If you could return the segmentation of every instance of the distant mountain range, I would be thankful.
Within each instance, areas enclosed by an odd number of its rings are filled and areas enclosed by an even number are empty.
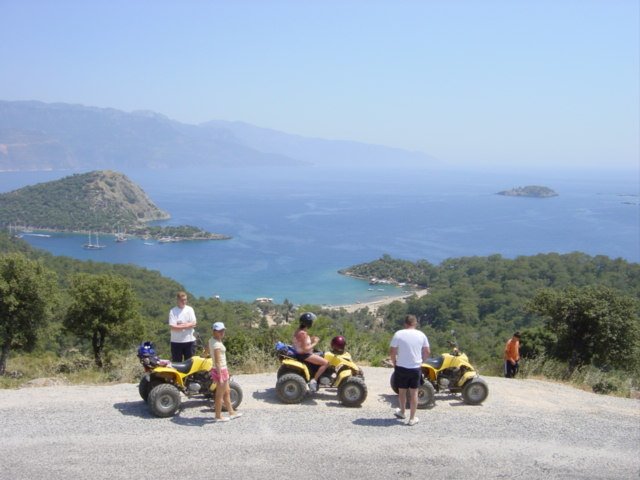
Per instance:
[[[374,166],[379,165],[423,165],[435,162],[433,158],[423,153],[350,141],[320,139],[292,135],[239,122],[213,121],[197,125],[184,124],[154,112],[140,111],[129,113],[113,109],[58,103],[51,104],[35,101],[0,101],[0,171],[91,169],[157,168],[214,166],[225,167],[336,165]]]

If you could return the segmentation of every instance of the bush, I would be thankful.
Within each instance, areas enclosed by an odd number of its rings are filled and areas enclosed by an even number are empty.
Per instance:
[[[602,394],[611,394],[626,397],[630,397],[633,391],[637,390],[640,384],[640,376],[636,374],[631,375],[627,372],[620,370],[602,370],[590,364],[570,371],[566,363],[542,355],[531,359],[521,360],[519,374],[522,378],[533,377],[542,377],[548,379],[566,382],[576,387]]]

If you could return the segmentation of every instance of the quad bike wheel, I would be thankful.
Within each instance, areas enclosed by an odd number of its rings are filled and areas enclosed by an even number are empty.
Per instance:
[[[398,394],[398,388],[395,381],[395,372],[391,374],[390,381],[390,385],[394,393]]]
[[[141,398],[146,402],[147,401],[150,389],[150,382],[147,376],[146,375],[141,378],[138,386],[138,390]]]
[[[425,381],[418,389],[418,398],[417,409],[425,409],[434,405],[435,403],[435,389],[429,381]]]
[[[463,400],[466,404],[473,405],[479,405],[487,398],[488,394],[488,386],[484,380],[478,377],[472,379],[465,384],[462,389],[462,394]]]
[[[232,380],[229,385],[230,389],[230,399],[233,410],[236,410],[241,403],[243,399],[243,392],[241,386],[236,382]],[[213,404],[215,408],[215,391],[212,396]],[[223,401],[222,409],[226,412],[226,408]]]
[[[158,380],[150,380],[145,374],[141,379],[138,386],[138,390],[141,397],[145,402],[147,402],[150,391],[159,383]]]
[[[432,384],[425,379],[418,389],[418,400],[417,409],[425,409],[435,404],[435,389]],[[395,373],[393,373],[390,378],[390,385],[394,393],[398,394],[398,388],[395,382]],[[409,401],[407,398],[407,405]]]
[[[338,389],[338,398],[342,404],[348,407],[358,407],[366,400],[367,394],[367,388],[363,378],[352,376],[344,380],[340,385]]]
[[[283,375],[277,380],[276,387],[276,392],[279,398],[283,403],[290,404],[300,403],[302,400],[307,390],[307,386],[302,376],[294,373],[288,373]]]
[[[243,392],[241,387],[236,381],[230,381],[230,394],[231,404],[234,410],[242,403],[243,397]]]
[[[153,414],[161,418],[173,416],[179,408],[181,403],[180,392],[174,385],[167,383],[163,383],[153,387],[149,393],[147,402]]]

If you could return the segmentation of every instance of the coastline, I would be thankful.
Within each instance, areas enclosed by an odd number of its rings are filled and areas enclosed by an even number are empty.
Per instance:
[[[404,293],[396,295],[392,295],[386,296],[380,299],[364,302],[358,302],[350,304],[340,305],[331,305],[323,306],[323,308],[334,310],[345,309],[349,314],[365,308],[368,308],[371,313],[375,315],[380,307],[388,305],[395,301],[400,301],[404,302],[415,295],[419,298],[428,294],[428,289],[425,288],[408,293]]]
[[[143,240],[152,239],[164,243],[173,243],[189,241],[229,240],[234,238],[228,235],[216,233],[207,232],[207,235],[186,237],[182,236],[170,236],[160,233],[155,235],[143,232],[135,231],[128,233],[122,234],[125,239],[138,239]],[[82,235],[94,234],[117,237],[119,232],[96,230],[82,230],[60,229],[47,227],[25,226],[21,226],[20,229],[9,233],[21,239],[23,235],[50,236],[53,234],[59,234]]]

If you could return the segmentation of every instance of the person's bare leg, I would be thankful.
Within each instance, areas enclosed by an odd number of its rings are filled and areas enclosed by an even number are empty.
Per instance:
[[[418,393],[418,389],[409,389],[409,393],[410,413],[410,420],[414,419],[416,413],[417,405]]]
[[[406,399],[407,393],[407,389],[399,388],[398,391],[398,397],[400,413],[404,416],[405,414],[406,405],[407,397]]]

